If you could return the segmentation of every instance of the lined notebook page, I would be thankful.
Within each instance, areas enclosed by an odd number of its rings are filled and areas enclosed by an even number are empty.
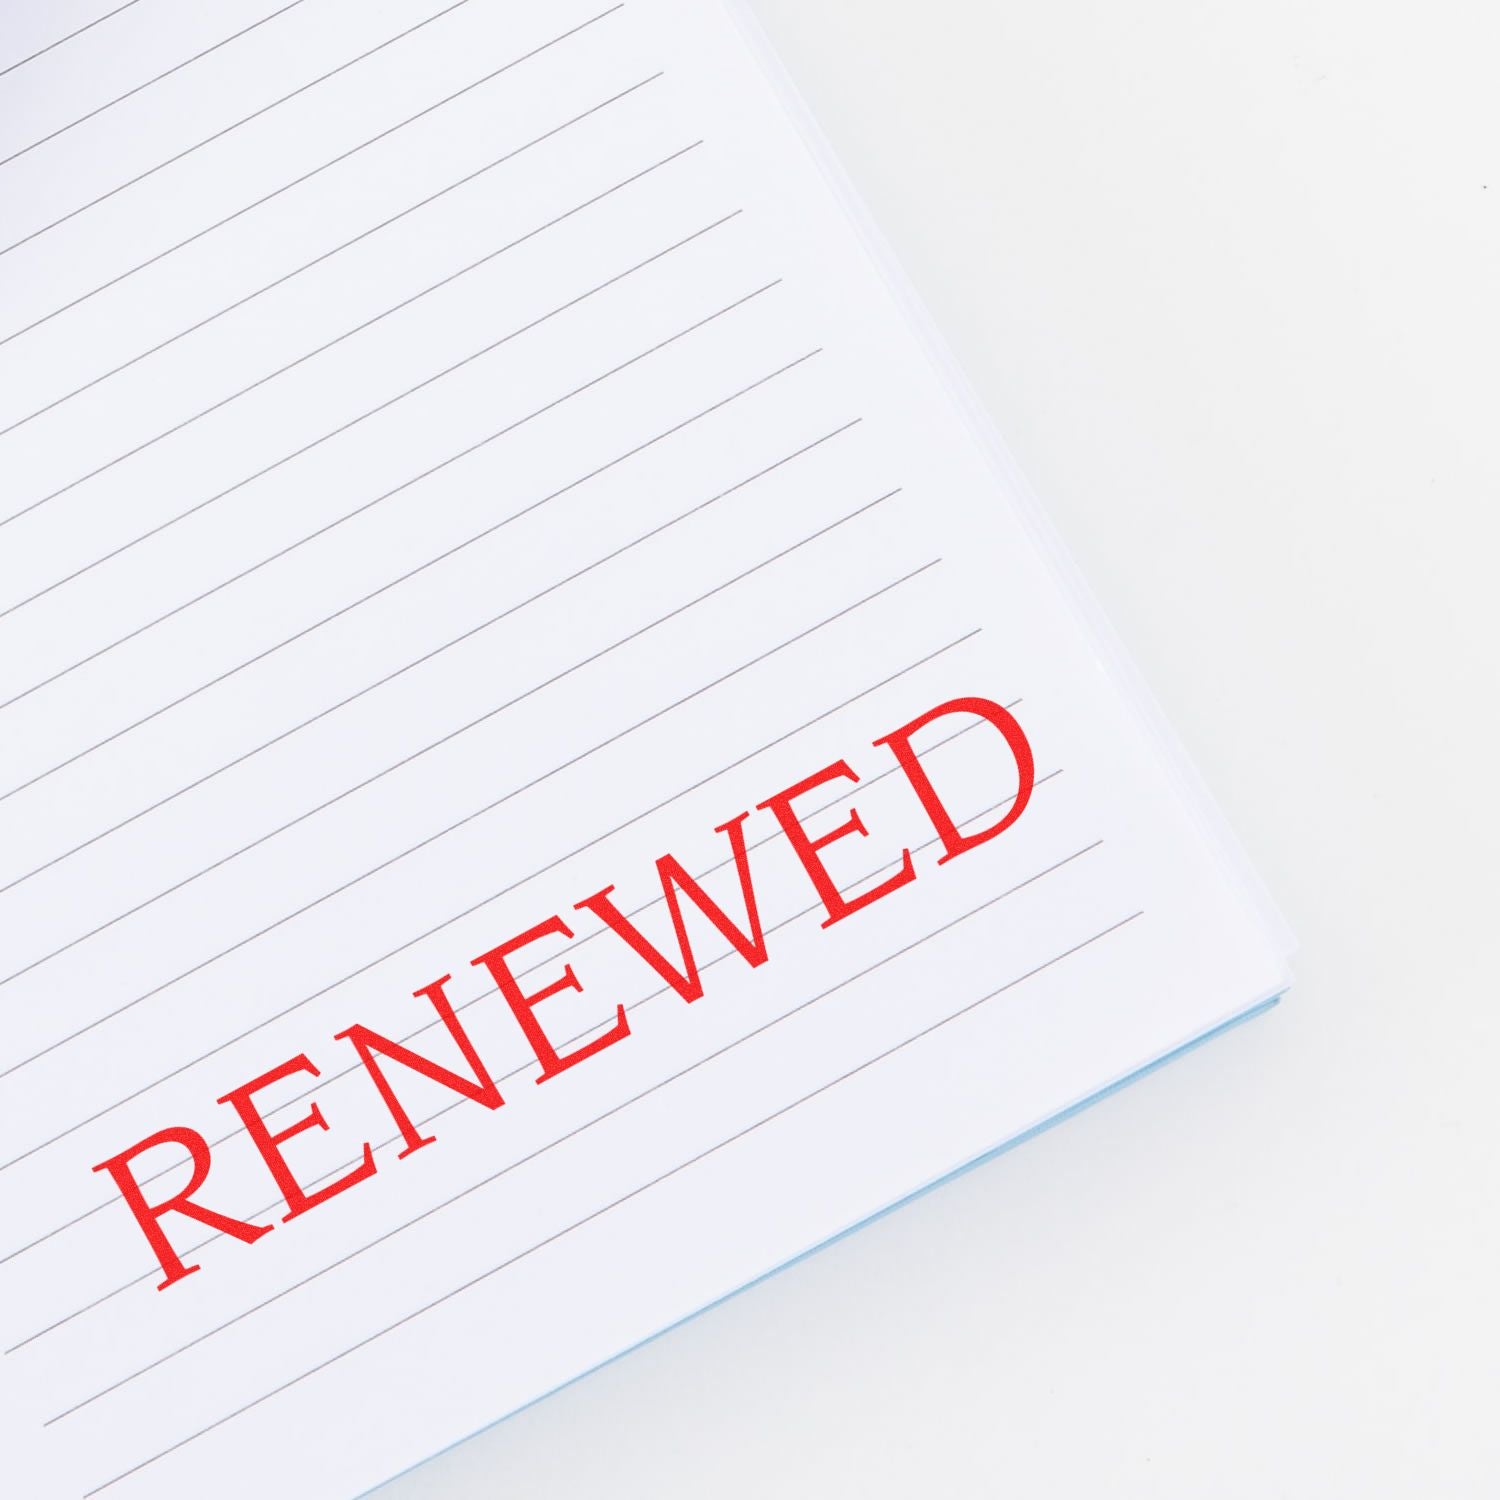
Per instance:
[[[130,0],[6,6],[0,38],[0,1360],[8,1487],[27,1496],[355,1495],[1279,992],[1282,954],[1172,771],[737,19],[719,0]],[[1035,788],[1013,828],[953,860],[882,736],[950,699],[1004,704],[1035,753]],[[176,1214],[160,1221],[193,1274],[159,1292],[164,1270],[102,1162],[168,1126],[198,1131],[213,1151],[202,1202],[273,1231],[249,1244]],[[579,902],[603,888],[667,956],[678,952],[655,861],[669,852],[732,917],[747,916],[726,826],[740,815],[768,959],[754,967],[690,901],[681,905],[704,994],[691,1004]],[[922,763],[961,829],[991,827],[1021,790],[1017,763],[988,722],[950,714],[916,737]],[[471,1078],[454,1035],[419,991],[447,975],[446,998],[506,1102],[494,1110],[394,1061],[386,1073],[429,1145],[413,1153],[344,1031],[359,1023]],[[630,1035],[538,1085],[538,1055],[477,957],[559,915],[569,924],[515,956],[526,990],[578,976],[534,1013],[562,1053],[606,1036],[623,1006]],[[283,1152],[306,1191],[349,1175],[370,1145],[373,1174],[294,1220],[227,1094],[304,1053],[313,1065],[256,1096],[272,1130],[322,1112]],[[765,800],[843,759],[860,779],[828,781],[796,803],[812,837],[862,821],[822,854],[844,895],[891,890],[836,924]],[[152,1203],[188,1185],[187,1151],[169,1143],[134,1164]]]

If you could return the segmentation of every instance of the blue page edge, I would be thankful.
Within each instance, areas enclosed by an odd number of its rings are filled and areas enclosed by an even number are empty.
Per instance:
[[[360,1493],[359,1500],[376,1495],[378,1491],[589,1376],[691,1322],[776,1275],[851,1236],[871,1224],[1061,1124],[1178,1059],[1274,1008],[1286,994],[1284,988],[1052,1115],[898,1197],[691,1312],[606,1357],[595,1364],[412,1465]]]

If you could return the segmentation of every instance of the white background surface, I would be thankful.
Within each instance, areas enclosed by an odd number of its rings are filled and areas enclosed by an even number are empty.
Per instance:
[[[790,1496],[1490,1496],[1500,1491],[1500,1203],[1496,1061],[1500,1054],[1500,742],[1496,710],[1500,475],[1500,10],[1460,0],[1261,0],[1255,4],[1092,0],[756,0],[772,37],[1302,940],[1296,991],[1281,1009],[700,1318],[381,1491],[381,1500]]]

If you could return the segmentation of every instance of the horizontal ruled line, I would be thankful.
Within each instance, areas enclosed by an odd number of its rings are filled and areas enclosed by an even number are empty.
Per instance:
[[[125,270],[30,323],[0,338],[1,347],[162,260],[304,183],[468,93],[584,31],[623,8],[622,2],[507,63],[458,90],[323,163],[271,192],[239,208],[232,213]]]
[[[305,0],[289,0],[277,9],[195,54],[79,116],[7,156],[0,159],[1,168],[86,122],[104,113],[111,108],[143,92],[156,84],[188,67],[193,63],[222,49],[303,4]],[[8,249],[27,242],[23,239]],[[458,4],[467,3],[467,0],[457,0]],[[35,232],[39,234],[45,232],[44,228]],[[74,216],[70,213],[65,218]],[[114,193],[103,195],[109,197]]]
[[[419,573],[563,497],[587,483],[736,402],[815,358],[820,351],[813,350],[744,386],[553,491],[532,502],[376,590],[353,601],[272,647],[276,651],[342,616]],[[0,888],[1,895],[211,781],[306,728],[391,679],[389,675],[271,737],[216,768],[57,855]],[[194,603],[250,575],[337,528],[482,446],[478,444],[380,495],[246,569],[189,603]],[[835,436],[860,424],[857,418],[829,436]],[[482,440],[487,444],[504,432]],[[408,666],[420,665],[426,656]]]
[[[490,262],[653,174],[697,149],[701,142],[685,147],[635,173],[571,209],[503,245],[369,319],[348,330],[191,417],[57,491],[50,498],[54,498],[199,420],[362,332],[483,265]],[[214,592],[216,588],[169,610],[1,702],[1,712],[142,634]],[[738,210],[707,228],[712,229],[740,215]]]
[[[116,184],[107,192],[102,192],[95,198],[91,198],[56,219],[52,219],[50,223],[45,223],[38,229],[34,229],[25,237],[6,247],[5,251],[0,251],[0,255],[6,255],[31,241],[68,222],[69,219],[77,219],[78,214],[85,213],[92,208],[98,208],[102,202],[107,202],[121,193],[161,171],[180,162],[215,141],[221,141],[227,135],[231,135],[242,126],[269,114],[296,99],[330,80],[364,62],[379,52],[384,52],[388,46],[394,46],[426,27],[432,26],[433,21],[441,21],[445,17],[467,5],[470,0],[452,0],[449,6],[407,28],[405,31],[399,31],[393,36],[387,36],[385,42],[380,42],[344,63],[339,63],[338,68],[330,68],[326,74],[321,74],[296,89],[272,101],[228,124],[190,145],[158,162],[153,166],[149,166],[121,183]],[[29,151],[36,150],[37,145],[41,145],[62,134],[64,130],[72,130],[72,123],[60,130],[55,130],[49,135],[43,135],[41,141],[35,141],[13,156],[7,156],[4,162],[0,162],[0,166],[5,166],[5,162],[13,162],[17,156],[23,156]],[[91,114],[84,115],[79,120],[75,120],[73,124],[81,124],[85,120],[89,120],[102,111],[96,110]],[[120,104],[121,99],[130,99],[128,93],[113,101],[113,104]],[[165,74],[161,74],[150,83],[159,83],[160,79],[169,76]],[[132,89],[129,93],[140,93],[140,89]],[[208,52],[199,52],[199,57],[205,57]],[[167,72],[178,72],[174,67]],[[110,108],[109,104],[101,108]],[[248,29],[255,30],[255,26]],[[146,83],[141,87],[148,87]],[[209,49],[214,52],[214,47]]]
[[[257,391],[400,312],[533,239],[538,235],[565,222],[694,150],[702,142],[697,142],[670,155],[525,234],[502,245],[304,353],[146,439],[41,497],[15,515],[19,517],[44,506],[192,426],[199,421],[224,409],[243,397]],[[611,103],[628,96],[664,75],[656,74],[605,103]],[[14,608],[30,603],[48,589],[21,601]],[[743,211],[737,210],[718,222],[726,222]],[[460,368],[461,364],[439,373],[438,378]],[[398,402],[413,392],[407,391],[394,398]],[[327,436],[337,435],[348,428],[342,426]],[[383,403],[366,416],[387,408]],[[308,449],[300,449],[294,456],[300,456]]]
[[[139,0],[125,0],[122,4],[60,38],[9,64],[0,69],[1,78],[53,51],[139,3]]]
[[[160,1083],[223,1051],[337,989],[519,889],[743,765],[868,696],[978,637],[982,630],[976,627],[790,730],[742,756],[515,881],[450,916],[267,1017],[156,1081]],[[0,1266],[36,1248],[119,1201],[107,1198],[29,1242],[0,1255]],[[175,1164],[141,1180],[143,1187],[178,1168]],[[210,1147],[218,1147],[236,1131],[210,1142]]]
[[[15,971],[0,979],[0,988],[56,958],[255,849],[473,729],[710,598],[825,533],[821,532],[719,585],[559,673],[513,697],[269,831]],[[800,448],[579,569],[514,604],[458,639],[466,639],[507,619],[641,545],[732,496],[849,430],[851,423]],[[895,495],[894,490],[833,525],[839,526]]]
[[[83,1409],[332,1272],[488,1186],[748,1042],[864,976],[860,975],[834,986],[649,1087],[360,1246],[251,1307],[208,1330],[42,1422],[45,1428]],[[914,942],[890,957],[901,957],[1101,847],[1103,840],[1093,841]],[[826,908],[817,900],[764,930],[765,939]],[[673,992],[671,986],[662,986],[622,1008],[628,1013]],[[899,860],[877,867],[849,884],[852,891],[902,864]],[[534,1058],[494,1080],[498,1087],[532,1071]],[[732,947],[701,966],[700,974],[737,955]],[[399,1133],[371,1147],[372,1152],[383,1150],[403,1137]],[[909,851],[918,854],[942,841],[936,836]],[[966,823],[988,815],[1004,803],[998,803],[975,813]],[[587,1035],[586,1031],[560,1045],[567,1049]],[[457,1100],[438,1113],[445,1113],[465,1101]],[[434,1115],[421,1122],[422,1128],[431,1123]]]
[[[779,281],[770,283],[740,298],[637,355],[606,371],[516,421],[454,457],[461,457],[553,410],[574,398],[754,300],[779,285]],[[223,673],[119,729],[1,794],[0,803],[24,791],[149,722],[178,707],[258,660],[254,657]],[[418,477],[423,478],[446,465],[440,464]]]
[[[0,429],[0,438],[208,326],[372,236],[462,188],[630,96],[664,74],[659,74],[612,96],[498,156],[483,165],[308,260],[175,333],[28,413]]]
[[[354,1353],[402,1327],[590,1223],[787,1114],[960,1019],[1002,995],[1138,920],[1145,912],[1139,911],[1123,918],[862,1063],[706,1149],[495,1266],[286,1381],[87,1491],[84,1500],[97,1495]],[[881,965],[876,965],[854,977],[861,978]]]
[[[652,722],[937,566],[941,560],[935,558],[738,666],[537,777],[346,882],[148,990],[0,1072],[2,1080],[247,946],[336,896],[451,833]],[[899,493],[893,491],[830,526],[824,528],[749,571],[756,572]],[[738,583],[747,573],[729,582]]]
[[[313,439],[125,543],[0,610],[1,620],[234,494],[432,386],[530,332],[733,221],[741,211],[737,209],[490,342]],[[13,521],[67,492],[57,491],[37,499],[7,519]],[[780,284],[780,277],[714,314],[719,316]]]

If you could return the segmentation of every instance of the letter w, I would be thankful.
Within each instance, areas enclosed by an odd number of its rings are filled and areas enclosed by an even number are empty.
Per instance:
[[[610,898],[613,885],[576,904],[576,909],[590,911],[626,943],[673,989],[689,1004],[702,996],[703,987],[682,912],[679,891],[689,899],[752,968],[765,963],[768,957],[750,875],[743,828],[748,812],[715,829],[729,837],[747,917],[748,933],[740,929],[671,854],[657,860],[657,869],[680,951],[680,969],[652,944]]]

